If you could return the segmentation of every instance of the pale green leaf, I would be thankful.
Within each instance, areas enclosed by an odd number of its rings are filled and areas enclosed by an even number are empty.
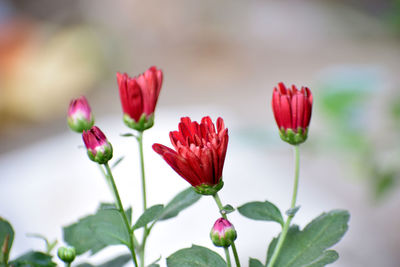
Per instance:
[[[348,228],[348,221],[350,216],[348,212],[343,210],[334,210],[327,213],[324,213],[313,220],[301,231],[299,230],[298,226],[291,226],[288,232],[276,262],[274,266],[285,267],[322,267],[329,263],[335,261],[338,257],[337,253],[333,251],[325,251],[338,242],[346,232]],[[268,261],[269,261],[275,248],[278,238],[275,238],[271,243],[268,250]]]
[[[172,199],[165,207],[162,213],[159,218],[159,220],[166,220],[174,217],[178,215],[182,210],[187,208],[197,202],[201,197],[202,196],[198,194],[191,188],[193,187],[189,187],[181,192]]]
[[[167,258],[167,266],[170,267],[227,267],[225,262],[220,255],[213,251],[207,248],[199,246],[192,245],[192,247],[179,250]]]
[[[159,205],[155,205],[147,209],[139,218],[133,227],[133,229],[138,229],[145,226],[149,223],[155,220],[157,220],[160,215],[163,211],[164,210],[164,206],[160,204]]]
[[[268,201],[262,202],[254,201],[256,202],[250,202],[245,204],[238,208],[239,213],[246,217],[254,220],[273,221],[277,222],[282,225],[284,224],[283,219],[280,211],[275,205]]]
[[[250,258],[249,263],[249,267],[265,267],[259,260],[252,258]]]

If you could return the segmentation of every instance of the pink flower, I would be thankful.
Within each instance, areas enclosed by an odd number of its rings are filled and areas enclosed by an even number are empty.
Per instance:
[[[90,106],[85,96],[84,96],[79,97],[79,98],[71,100],[68,110],[68,119],[67,119],[69,127],[73,130],[82,134],[83,130],[88,130],[92,127],[94,123],[94,119],[91,110]]]
[[[311,117],[312,110],[313,98],[311,91],[306,87],[302,87],[299,91],[294,84],[289,90],[283,83],[279,83],[273,90],[272,105],[274,116],[280,132],[281,138],[288,143],[295,145],[302,143],[307,139],[308,129]]]
[[[82,135],[85,146],[86,146],[88,155],[91,160],[101,164],[107,163],[111,159],[113,155],[113,150],[111,145],[102,131],[98,127],[94,126],[90,130],[84,131]]]
[[[218,246],[219,247],[229,247],[237,237],[237,234],[235,229],[233,225],[227,220],[223,218],[219,218],[215,223],[212,229],[211,228],[210,236],[214,245]]]
[[[117,79],[122,107],[124,114],[124,122],[129,127],[141,131],[148,129],[154,124],[154,113],[158,98],[161,88],[163,79],[163,75],[162,71],[153,66],[139,76],[132,78],[125,73],[123,74],[117,73]]]
[[[223,168],[228,144],[228,129],[225,128],[223,118],[218,118],[216,123],[217,129],[216,131],[214,124],[209,116],[202,118],[200,125],[195,120],[193,123],[189,117],[181,118],[178,131],[170,132],[170,140],[175,149],[174,150],[160,144],[153,144],[154,151],[162,156],[167,163],[181,176],[195,188],[196,192],[207,195],[212,195],[222,188],[223,184],[222,177]]]

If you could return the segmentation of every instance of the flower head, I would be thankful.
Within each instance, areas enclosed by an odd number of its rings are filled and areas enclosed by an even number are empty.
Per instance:
[[[163,80],[163,74],[161,70],[153,66],[139,76],[132,78],[125,73],[123,74],[117,73],[117,79],[122,107],[124,114],[123,118],[126,125],[131,128],[139,131],[143,131],[153,126],[154,122],[154,113]]]
[[[312,110],[313,98],[311,91],[306,87],[301,87],[301,90],[297,89],[295,85],[292,85],[291,88],[287,88],[283,83],[279,83],[277,87],[275,87],[273,91],[272,104],[273,111],[276,122],[279,128],[281,139],[293,145],[296,145],[302,143],[307,139],[308,129],[311,117]]]
[[[105,164],[111,159],[113,155],[113,151],[112,146],[108,141],[106,137],[102,131],[98,127],[94,126],[90,130],[84,131],[82,135],[85,146],[86,146],[88,155],[91,160],[96,162],[100,164]]]
[[[73,130],[82,134],[83,130],[88,130],[92,127],[94,123],[94,119],[91,110],[90,106],[85,96],[84,96],[79,97],[79,98],[71,100],[68,111],[68,117],[67,119],[69,127]]]
[[[233,225],[227,220],[223,218],[219,218],[215,223],[211,230],[210,235],[212,241],[215,246],[222,247],[229,247],[237,237],[237,234],[235,229]]]
[[[216,128],[209,116],[202,118],[200,125],[197,121],[193,121],[188,117],[182,117],[179,126],[179,130],[170,132],[170,140],[175,149],[174,150],[160,144],[153,144],[154,151],[161,155],[168,164],[181,176],[195,188],[196,192],[207,195],[212,195],[222,188],[223,184],[222,177],[223,168],[228,142],[228,129],[225,128],[223,118],[218,118],[216,122]]]

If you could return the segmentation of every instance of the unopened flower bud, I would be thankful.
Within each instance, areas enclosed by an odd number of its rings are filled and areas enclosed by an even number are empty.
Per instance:
[[[98,127],[94,126],[88,131],[83,131],[82,137],[87,150],[88,155],[91,160],[96,162],[100,164],[104,164],[108,162],[112,158],[113,154],[113,149],[111,143],[109,143],[106,137],[102,131]]]
[[[311,91],[306,87],[302,87],[299,91],[294,84],[291,88],[287,88],[283,83],[279,83],[277,87],[273,89],[272,106],[275,119],[278,126],[281,139],[293,145],[297,145],[302,143],[307,139],[309,123],[311,118],[313,99]]]
[[[81,98],[74,99],[71,101],[69,106],[68,113],[68,117],[67,121],[70,128],[74,131],[81,133],[85,130],[89,130],[94,124],[94,118],[92,114],[90,106],[87,100],[84,96],[79,97]]]
[[[237,237],[237,234],[235,229],[233,225],[227,220],[223,218],[219,218],[215,223],[212,229],[211,228],[210,236],[212,241],[215,246],[222,247],[229,247]]]
[[[76,251],[74,247],[60,247],[57,252],[58,257],[64,262],[66,263],[70,263],[73,262],[76,256]]]

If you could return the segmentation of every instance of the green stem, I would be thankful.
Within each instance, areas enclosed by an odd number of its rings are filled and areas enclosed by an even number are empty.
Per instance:
[[[71,263],[65,263],[65,265],[66,267],[70,267],[71,265]]]
[[[213,196],[214,199],[216,203],[223,218],[227,220],[227,217],[225,213],[221,212],[223,210],[223,206],[218,194],[219,193],[215,193]],[[240,264],[240,262],[236,247],[234,242],[232,242],[231,246],[234,257],[235,258],[236,266],[238,267],[242,266]]]
[[[231,267],[231,261],[229,251],[227,247],[224,247],[225,254],[227,263],[227,267]]]
[[[135,252],[134,239],[134,235],[133,231],[130,226],[129,221],[124,210],[114,179],[110,168],[108,163],[105,163],[104,165],[106,169],[107,175],[109,179],[111,185],[116,199],[116,204],[122,216],[127,230],[129,234],[129,244],[128,249],[129,247],[132,257],[133,261],[136,267],[138,267],[138,265]]]
[[[137,138],[139,145],[140,158],[141,170],[142,187],[143,203],[143,211],[146,211],[147,207],[146,187],[145,176],[144,164],[143,147],[143,131],[140,131],[138,136]]]
[[[295,214],[290,214],[287,219],[283,227],[282,232],[280,236],[271,258],[267,267],[273,267],[278,257],[283,244],[285,239],[292,219],[293,219],[294,215]],[[290,210],[295,208],[298,189],[299,177],[300,161],[299,146],[295,144],[294,148],[295,158],[295,171],[294,184],[292,198]]]
[[[143,131],[139,131],[139,133],[137,137],[137,139],[139,146],[140,161],[141,169],[142,190],[143,204],[143,212],[147,210],[147,201],[146,188],[145,173],[144,164],[143,143]],[[145,225],[144,229],[142,242],[139,255],[140,259],[141,267],[145,267],[145,247],[148,235],[149,235],[150,231],[151,230],[146,227]]]

